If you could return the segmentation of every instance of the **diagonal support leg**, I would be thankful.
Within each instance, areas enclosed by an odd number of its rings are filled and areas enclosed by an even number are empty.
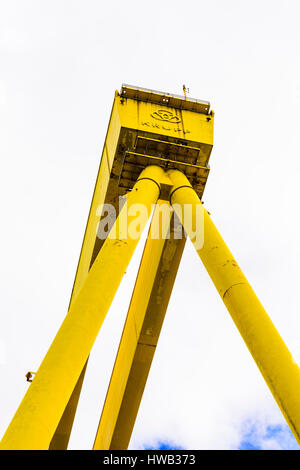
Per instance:
[[[78,404],[83,383],[89,359],[88,357],[63,413],[52,438],[49,446],[49,450],[67,450]],[[92,222],[94,220],[90,212],[85,234],[74,283],[69,308],[74,301],[78,292],[84,281],[83,277],[85,272],[85,277],[86,277],[105,241],[106,240],[97,236],[94,242],[95,233]],[[120,209],[118,201],[112,200],[117,215]],[[90,260],[89,269],[87,266],[87,260]],[[92,206],[93,206],[95,195],[93,196]],[[92,233],[94,237],[90,237]]]
[[[79,399],[83,383],[88,362],[88,359],[87,359],[70,397],[62,415],[52,438],[49,446],[49,450],[65,450],[67,449],[71,433]]]
[[[34,379],[1,441],[0,449],[23,450],[32,449],[36,450],[48,448],[53,435],[87,359],[90,351],[138,242],[138,237],[132,237],[129,232],[132,222],[137,217],[129,215],[136,203],[142,204],[150,215],[151,206],[157,201],[160,191],[160,182],[165,173],[160,167],[149,166],[141,174],[137,182],[128,197],[126,203],[115,224],[117,234],[123,231],[117,240],[110,234],[106,240],[90,271],[82,288],[78,294],[45,357]],[[146,223],[145,218],[141,223],[143,229]],[[126,229],[123,228],[126,221]]]
[[[197,252],[208,272],[239,331],[280,408],[296,439],[300,444],[300,370],[276,329],[223,240],[195,192],[184,174],[177,170],[169,170],[168,175],[172,182],[173,186],[170,199],[174,209],[195,246]],[[204,232],[203,246],[195,234],[197,210],[202,218]],[[185,205],[190,206],[191,212],[185,209]]]
[[[78,265],[71,296],[69,308],[74,301],[78,292],[82,286],[85,279],[105,241],[106,240],[97,236],[95,240],[95,227],[92,226],[95,219],[92,215],[92,208],[89,215]],[[49,450],[65,450],[67,449],[79,400],[82,387],[89,359],[88,358],[80,375],[63,413],[52,438],[49,446]],[[119,204],[119,200],[111,200],[117,215],[120,209]],[[94,193],[91,207],[94,206],[96,198]],[[90,259],[89,265],[87,264]]]
[[[147,379],[170,297],[185,243],[185,235],[178,240],[174,234],[174,224],[171,222],[170,239],[151,239],[151,231],[158,222],[157,214],[160,209],[159,204],[154,213],[140,266],[117,355],[94,444],[94,450],[114,449],[127,449],[130,439]],[[183,230],[177,224],[181,235]]]

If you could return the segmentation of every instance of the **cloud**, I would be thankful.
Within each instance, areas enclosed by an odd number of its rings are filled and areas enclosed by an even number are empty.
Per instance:
[[[241,426],[242,434],[241,440],[238,446],[238,450],[300,450],[300,448],[289,428],[287,425],[266,425],[256,421],[248,420]]]
[[[269,425],[258,421],[254,419],[249,419],[241,424],[240,429],[241,434],[240,441],[235,448],[231,450],[300,450],[300,448],[288,426],[280,424],[274,425]],[[153,442],[144,445],[143,450],[186,450],[180,444],[167,440],[154,439]]]
[[[188,1],[186,19],[182,21],[183,3],[176,0],[165,3],[154,1],[151,9],[141,7],[141,2],[128,2],[130,14],[124,19],[124,9],[116,7],[118,2],[96,2],[53,1],[49,4],[19,0],[1,6],[0,24],[4,32],[0,38],[1,70],[0,97],[0,150],[2,161],[0,192],[1,208],[1,307],[0,364],[5,383],[1,389],[0,424],[3,433],[28,387],[24,373],[38,368],[66,313],[115,90],[124,82],[178,94],[186,82],[193,97],[210,100],[216,113],[215,142],[210,161],[211,170],[204,196],[205,205],[296,360],[300,361],[299,270],[299,189],[300,167],[299,112],[300,101],[299,2],[291,1],[287,9],[283,3],[253,0],[246,10],[238,0],[225,2]],[[188,449],[238,449],[244,443],[254,446],[290,445],[283,418],[238,332],[192,246],[187,243],[130,444],[132,449],[168,443]],[[70,443],[70,448],[91,449],[129,302],[138,264],[136,260],[127,273],[92,351]]]

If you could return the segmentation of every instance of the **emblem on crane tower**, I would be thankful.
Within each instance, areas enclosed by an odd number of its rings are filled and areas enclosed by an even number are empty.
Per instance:
[[[158,120],[165,121],[169,123],[171,123],[176,124],[181,122],[181,120],[177,115],[172,112],[168,110],[159,109],[151,114],[152,117]]]

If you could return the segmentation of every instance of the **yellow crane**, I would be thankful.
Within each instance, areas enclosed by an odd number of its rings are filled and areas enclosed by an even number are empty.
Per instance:
[[[273,395],[296,439],[300,444],[300,370],[213,223],[201,200],[209,172],[209,160],[213,144],[214,114],[208,102],[187,97],[185,86],[184,97],[131,86],[124,84],[115,96],[72,293],[68,313],[37,372],[25,375],[31,384],[2,439],[0,449],[67,449],[72,426],[90,352],[147,221],[151,217],[150,226],[108,389],[93,446],[94,449],[127,449],[153,358],[187,236],[191,238],[197,252]]]

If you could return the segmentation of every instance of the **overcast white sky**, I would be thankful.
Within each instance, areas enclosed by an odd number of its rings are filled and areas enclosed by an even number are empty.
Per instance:
[[[66,313],[70,296],[115,89],[126,83],[181,94],[183,82],[188,86],[192,97],[209,100],[215,112],[215,143],[210,162],[211,171],[203,199],[221,233],[296,359],[300,363],[299,237],[300,115],[299,1],[239,0],[151,1],[0,0],[0,49],[1,255],[0,275],[1,303],[0,336],[0,432],[2,436],[28,386],[24,375],[29,370],[36,371]],[[289,433],[280,412],[200,261],[189,242],[186,247],[131,442],[130,448],[157,447],[161,441],[188,449],[236,449],[246,445],[263,448],[299,448]],[[69,448],[89,449],[92,445],[129,301],[142,248],[141,243],[93,348]]]

